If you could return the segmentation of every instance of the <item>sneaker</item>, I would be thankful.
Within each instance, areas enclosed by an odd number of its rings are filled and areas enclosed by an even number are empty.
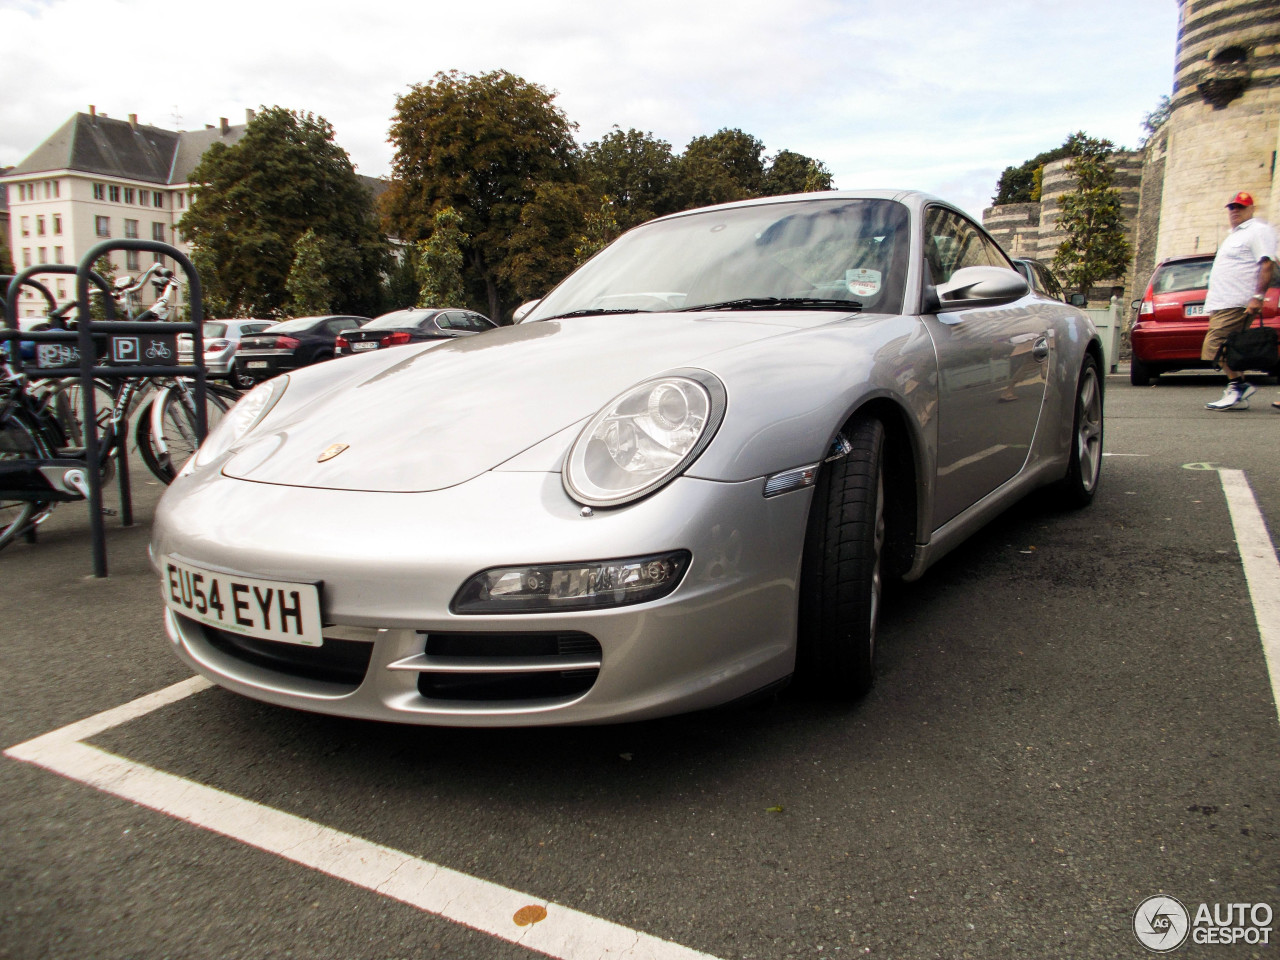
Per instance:
[[[1249,409],[1248,398],[1256,392],[1256,387],[1244,381],[1230,381],[1227,386],[1222,397],[1217,401],[1207,403],[1206,408],[1212,410]]]

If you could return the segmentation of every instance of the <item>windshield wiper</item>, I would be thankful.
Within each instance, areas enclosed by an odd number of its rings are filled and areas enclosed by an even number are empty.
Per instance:
[[[857,311],[862,309],[863,304],[858,301],[823,298],[799,297],[786,298],[766,297],[743,298],[703,304],[682,308],[680,312],[689,312],[719,310],[740,310],[794,308],[812,308]]]
[[[552,320],[566,318],[591,316],[611,314],[632,314],[642,312],[654,312],[647,310],[641,310],[637,308],[584,308],[545,318],[541,320]]]

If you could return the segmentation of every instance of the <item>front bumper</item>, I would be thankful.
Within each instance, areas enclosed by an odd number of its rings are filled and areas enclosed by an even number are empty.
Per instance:
[[[294,488],[233,480],[210,472],[176,480],[159,506],[153,536],[153,556],[174,555],[208,568],[266,578],[321,582],[321,601],[326,641],[319,653],[259,640],[247,645],[166,610],[166,629],[178,655],[196,671],[230,690],[284,706],[367,719],[454,726],[495,726],[588,723],[633,720],[695,710],[731,701],[789,676],[794,666],[796,591],[810,490],[764,499],[762,480],[731,484],[681,478],[647,500],[587,517],[564,493],[559,474],[494,471],[450,489],[428,493],[366,493]],[[682,548],[692,552],[692,564],[678,588],[660,601],[604,610],[458,617],[448,606],[465,579],[488,567],[626,557]],[[469,683],[458,656],[479,674],[506,672],[511,683]]]

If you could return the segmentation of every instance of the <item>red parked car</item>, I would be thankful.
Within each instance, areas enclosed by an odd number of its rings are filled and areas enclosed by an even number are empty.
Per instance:
[[[1157,265],[1142,299],[1134,302],[1139,309],[1131,334],[1132,355],[1130,373],[1131,384],[1145,386],[1160,374],[1180,369],[1212,367],[1212,362],[1200,360],[1201,347],[1208,327],[1208,316],[1203,310],[1213,255],[1195,255],[1167,258]],[[1280,329],[1277,303],[1280,298],[1280,288],[1274,285],[1269,289],[1263,308],[1264,324]],[[1270,372],[1280,375],[1280,357],[1276,368]]]

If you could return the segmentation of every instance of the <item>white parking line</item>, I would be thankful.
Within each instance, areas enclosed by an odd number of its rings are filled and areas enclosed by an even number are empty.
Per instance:
[[[210,687],[203,678],[193,678],[10,748],[4,755],[38,766],[122,798],[408,904],[419,909],[560,960],[716,960],[710,955],[550,902],[476,878],[273,808],[127,760],[85,743],[85,739]]]
[[[1219,473],[1244,569],[1271,683],[1273,700],[1280,715],[1280,565],[1263,516],[1243,471],[1219,468]]]

